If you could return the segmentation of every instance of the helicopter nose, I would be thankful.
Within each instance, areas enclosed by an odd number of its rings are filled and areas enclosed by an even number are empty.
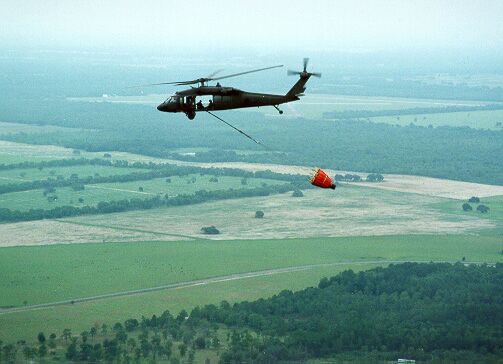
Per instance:
[[[162,103],[157,106],[157,110],[161,111],[165,111],[165,103]]]

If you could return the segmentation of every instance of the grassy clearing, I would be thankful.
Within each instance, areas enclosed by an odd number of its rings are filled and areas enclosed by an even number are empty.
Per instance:
[[[2,306],[21,305],[24,299],[30,304],[140,288],[146,288],[169,283],[240,272],[313,264],[348,262],[348,267],[359,269],[364,268],[359,264],[350,264],[357,261],[396,260],[459,260],[464,256],[469,261],[503,262],[502,243],[500,237],[448,235],[442,236],[414,235],[405,236],[327,238],[243,241],[149,242],[144,243],[63,245],[42,247],[6,248],[0,250],[0,274],[3,278],[0,286]],[[176,313],[179,309],[223,300],[238,301],[266,297],[283,289],[300,289],[317,283],[321,277],[334,274],[344,267],[328,266],[308,270],[165,291],[109,299],[81,304],[0,315],[0,338],[32,338],[38,331],[53,332],[69,327],[76,331],[92,326],[94,322],[107,322],[156,313],[168,308]]]
[[[181,194],[193,194],[199,190],[220,190],[252,188],[260,187],[264,184],[268,185],[286,183],[282,181],[254,178],[248,179],[246,185],[242,185],[240,177],[218,176],[218,182],[209,182],[211,176],[189,175],[187,176],[176,176],[170,177],[171,182],[167,183],[165,178],[130,182],[94,184],[86,185],[84,190],[75,191],[70,187],[57,188],[55,193],[51,193],[50,196],[57,196],[57,200],[50,202],[48,196],[44,196],[44,190],[34,190],[1,194],[0,201],[1,206],[12,210],[27,211],[31,209],[50,209],[60,206],[95,206],[102,201],[110,201],[137,198],[151,198],[157,195],[166,196],[173,196]],[[125,168],[123,173],[127,173],[129,169]],[[78,202],[81,197],[84,202]]]
[[[1,291],[6,294],[1,296],[0,306],[20,306],[26,300],[30,304],[42,303],[119,291],[152,287],[166,284],[234,273],[303,265],[358,260],[459,259],[463,256],[472,261],[494,261],[503,257],[497,255],[502,241],[491,237],[414,235],[410,236],[356,237],[239,241],[205,241],[89,244],[34,247],[4,248],[0,250],[0,261]]]
[[[431,114],[404,115],[394,116],[373,117],[368,119],[374,122],[403,125],[404,126],[412,123],[419,126],[431,126],[435,127],[444,126],[459,127],[466,126],[471,128],[480,129],[503,130],[503,110],[494,110],[492,111],[482,111],[458,112]]]

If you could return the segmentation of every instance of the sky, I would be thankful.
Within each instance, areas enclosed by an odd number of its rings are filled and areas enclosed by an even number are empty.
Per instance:
[[[494,50],[503,49],[503,0],[320,0],[306,1],[284,0],[163,0],[15,0],[0,0],[0,45],[27,47],[68,47],[73,48],[102,47],[170,49],[260,48],[270,50],[312,49],[357,51],[409,48],[458,48]]]

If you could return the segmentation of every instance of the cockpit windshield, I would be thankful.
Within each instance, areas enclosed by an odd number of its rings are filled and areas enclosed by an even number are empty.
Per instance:
[[[171,96],[167,99],[166,99],[165,103],[178,103],[179,101],[179,96]]]

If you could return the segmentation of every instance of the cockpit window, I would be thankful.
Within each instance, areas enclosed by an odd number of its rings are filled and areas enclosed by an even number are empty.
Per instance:
[[[179,101],[179,96],[170,96],[166,101],[166,102],[171,103],[178,103]]]

